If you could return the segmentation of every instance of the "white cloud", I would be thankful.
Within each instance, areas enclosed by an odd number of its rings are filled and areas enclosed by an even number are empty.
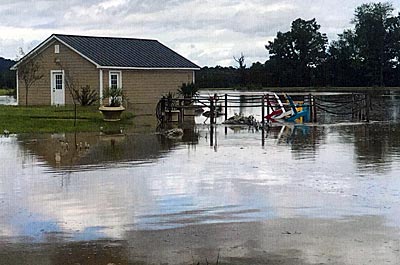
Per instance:
[[[0,27],[1,37],[0,57],[14,58],[16,48],[13,44],[27,48],[31,42],[38,43],[54,33],[108,36],[117,36],[158,39],[178,52],[200,65],[234,65],[233,56],[244,52],[249,66],[252,61],[265,61],[267,57],[267,52],[263,46],[276,35],[277,31],[285,31],[289,30],[291,22],[295,19],[300,17],[306,19],[316,18],[321,27],[321,31],[327,34],[330,39],[336,38],[336,35],[351,26],[350,21],[353,16],[354,8],[366,1],[362,0],[341,1],[337,0],[249,0],[245,1],[237,0],[154,0],[150,1],[130,0],[89,0],[85,1],[75,0],[66,1],[60,0],[16,0],[12,1],[0,0],[0,15],[2,22]],[[396,2],[393,6],[399,11],[400,3]]]

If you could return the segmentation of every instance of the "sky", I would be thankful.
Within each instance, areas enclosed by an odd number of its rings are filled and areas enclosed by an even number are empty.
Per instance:
[[[236,66],[233,56],[238,57],[243,53],[247,66],[256,61],[265,62],[269,55],[264,46],[275,37],[278,31],[289,31],[291,22],[297,18],[308,19],[316,18],[321,27],[320,31],[327,34],[330,41],[345,29],[352,27],[351,21],[356,7],[367,2],[380,2],[364,0],[207,0],[52,0],[0,0],[0,57],[15,59],[21,46],[26,53],[53,33],[64,34],[142,38],[156,39],[201,66]],[[396,15],[400,10],[400,0],[392,1]]]

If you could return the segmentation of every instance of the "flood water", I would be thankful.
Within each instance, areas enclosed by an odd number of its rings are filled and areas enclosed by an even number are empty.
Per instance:
[[[12,96],[0,96],[0,105],[17,105],[17,103],[16,98],[15,98]]]
[[[71,242],[103,240],[124,240],[129,231],[154,230],[211,223],[246,222],[282,218],[304,217],[309,218],[341,218],[347,216],[377,215],[383,217],[389,226],[400,227],[400,126],[398,118],[397,96],[386,96],[379,99],[376,105],[384,103],[385,108],[376,108],[369,123],[321,114],[319,123],[302,125],[275,125],[265,133],[265,142],[262,146],[262,132],[246,127],[227,126],[220,124],[213,127],[203,123],[204,118],[197,117],[194,124],[185,124],[183,139],[170,139],[156,132],[155,128],[108,135],[97,133],[14,135],[0,137],[0,244],[16,244],[21,242],[44,243],[54,241]],[[232,109],[229,113],[243,111],[247,114],[260,115],[249,109]]]

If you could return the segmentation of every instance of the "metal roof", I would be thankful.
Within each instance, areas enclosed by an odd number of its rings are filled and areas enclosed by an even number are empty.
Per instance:
[[[44,46],[53,39],[57,39],[96,65],[100,68],[105,68],[109,67],[114,68],[150,69],[154,68],[161,69],[199,69],[200,67],[177,53],[156,40],[146,39],[107,37],[81,36],[75,35],[53,34],[30,53]],[[15,69],[19,63],[13,66]]]

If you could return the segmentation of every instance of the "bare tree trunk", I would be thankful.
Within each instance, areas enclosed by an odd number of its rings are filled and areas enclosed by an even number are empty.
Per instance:
[[[74,127],[76,127],[77,115],[77,105],[74,100]]]
[[[28,106],[28,87],[26,87],[26,88],[25,92],[26,90],[25,101],[25,105]]]

